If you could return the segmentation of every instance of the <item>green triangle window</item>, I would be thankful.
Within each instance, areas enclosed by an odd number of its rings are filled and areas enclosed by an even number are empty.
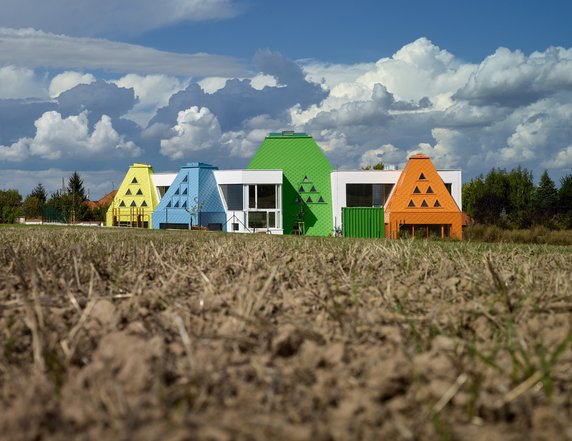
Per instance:
[[[316,186],[312,186],[310,190],[310,192],[314,192],[313,193],[317,192],[316,188],[314,187]]]
[[[419,179],[420,180],[425,180],[426,178],[424,174],[425,173],[421,173]]]
[[[132,193],[130,189],[128,189],[125,194],[126,195],[132,195]]]
[[[130,203],[130,207],[136,207],[136,205],[135,201],[132,201],[131,205]]]
[[[126,205],[124,201],[120,201],[122,202],[118,205],[121,207],[125,207]]]
[[[419,194],[421,193],[420,189],[416,186],[413,192],[415,194]]]
[[[300,186],[299,191],[298,189],[299,193],[304,193],[305,191],[304,187],[302,186]]]
[[[424,199],[421,204],[421,207],[428,207],[428,205],[426,201]]]
[[[137,184],[138,182],[135,176],[131,182],[131,184]]]
[[[318,203],[325,203],[325,202],[322,196],[320,196],[318,200]]]
[[[306,201],[308,203],[313,203],[313,201],[311,197],[308,197]]]
[[[303,180],[303,182],[309,182],[307,175],[306,175]]]
[[[413,201],[414,200],[410,200],[410,203],[409,201],[408,207],[415,207],[415,205]]]
[[[141,207],[147,207],[147,205],[146,201],[143,201],[141,205]]]
[[[437,208],[441,207],[441,205],[437,199],[434,204],[434,207],[438,207]]]
[[[139,189],[136,194],[137,195],[143,195],[143,193],[141,189]]]

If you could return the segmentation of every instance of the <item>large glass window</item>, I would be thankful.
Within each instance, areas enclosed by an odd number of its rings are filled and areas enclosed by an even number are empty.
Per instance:
[[[346,207],[377,207],[384,206],[390,194],[394,184],[346,184]]]
[[[248,228],[276,228],[276,212],[272,211],[248,211]]]
[[[228,210],[243,210],[243,184],[224,184],[220,186],[227,205]]]
[[[276,208],[276,185],[257,185],[257,208],[274,209]]]

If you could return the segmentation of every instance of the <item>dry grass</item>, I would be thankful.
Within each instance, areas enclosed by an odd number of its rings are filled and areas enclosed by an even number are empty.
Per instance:
[[[6,440],[61,440],[68,439],[215,440],[500,439],[572,439],[572,348],[571,249],[553,246],[413,241],[357,240],[206,233],[34,227],[0,229],[0,432]]]

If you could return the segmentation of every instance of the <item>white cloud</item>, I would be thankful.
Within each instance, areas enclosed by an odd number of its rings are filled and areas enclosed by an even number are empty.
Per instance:
[[[87,111],[64,118],[56,111],[45,112],[35,123],[36,131],[34,138],[22,138],[10,146],[0,146],[0,160],[19,162],[32,157],[37,157],[48,160],[58,160],[66,157],[81,159],[98,157],[104,154],[117,154],[121,157],[125,155],[135,157],[142,152],[133,142],[127,141],[114,130],[109,116],[103,115],[95,125],[93,132],[90,135],[87,115]]]
[[[48,94],[45,86],[42,80],[37,78],[35,72],[31,69],[10,65],[0,67],[0,99],[42,98],[47,98]]]
[[[144,76],[135,74],[128,74],[116,81],[113,81],[117,86],[125,88],[133,88],[138,102],[130,112],[125,117],[136,122],[141,126],[145,126],[155,113],[159,107],[167,105],[171,96],[177,92],[187,87],[190,80],[186,79],[180,79],[175,77],[164,75],[148,75]]]
[[[557,152],[557,153],[554,157],[543,162],[541,166],[549,168],[568,169],[572,168],[572,145],[570,145],[565,148]]]
[[[406,159],[406,153],[391,144],[385,144],[378,148],[368,150],[361,155],[360,167],[364,167],[368,166],[372,167],[382,161],[385,166],[392,165],[400,165],[404,163]]]
[[[181,159],[197,151],[212,148],[217,144],[222,134],[220,125],[216,117],[208,108],[194,106],[178,113],[177,124],[172,128],[175,135],[169,139],[162,139],[160,143],[161,147],[160,152],[171,159]]]
[[[164,74],[184,77],[199,76],[249,76],[242,65],[233,58],[200,53],[196,54],[186,54],[166,52],[142,46],[92,38],[77,38],[30,29],[22,29],[0,28],[0,60],[6,63],[32,68],[39,67],[62,69],[101,70],[124,73],[153,74]]]
[[[162,0],[160,4],[153,0],[139,0],[135,3],[130,0],[101,1],[95,0],[51,0],[47,2],[39,2],[35,0],[3,0],[0,18],[0,26],[31,27],[43,29],[52,32],[80,35],[134,35],[183,21],[198,21],[229,18],[237,15],[241,9],[231,0]]]
[[[96,79],[92,74],[88,74],[72,71],[66,71],[53,77],[49,86],[49,94],[51,98],[56,98],[63,92],[67,91],[80,84],[89,84],[96,81]]]

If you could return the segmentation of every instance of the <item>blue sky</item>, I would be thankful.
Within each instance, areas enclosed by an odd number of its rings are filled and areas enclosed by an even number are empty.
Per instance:
[[[267,133],[290,128],[313,135],[337,168],[355,168],[381,160],[400,167],[411,153],[427,152],[439,168],[462,168],[465,180],[496,166],[510,169],[519,165],[531,169],[537,178],[546,167],[555,180],[572,171],[572,30],[567,21],[572,14],[572,5],[563,1],[528,2],[506,1],[459,2],[303,1],[163,0],[160,7],[153,0],[73,1],[4,0],[0,22],[0,188],[18,188],[25,196],[39,181],[52,191],[75,169],[80,172],[95,199],[118,184],[128,166],[135,161],[151,163],[156,171],[177,171],[185,161],[208,161],[222,168],[244,167]]]

